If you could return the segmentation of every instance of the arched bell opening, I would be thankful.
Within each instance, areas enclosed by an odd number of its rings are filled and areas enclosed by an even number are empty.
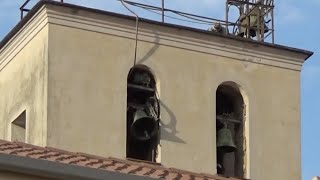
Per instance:
[[[217,172],[221,175],[244,178],[244,149],[245,145],[244,136],[244,120],[245,106],[244,101],[239,88],[237,84],[233,82],[225,82],[220,85],[217,89],[216,94],[216,133],[217,145],[216,149],[217,155]]]
[[[157,96],[156,83],[155,78],[153,74],[150,69],[146,66],[141,65],[137,65],[131,69],[128,75],[127,82],[127,149],[126,153],[128,158],[156,162],[157,154],[157,149],[159,142],[159,126],[160,108],[159,101]]]

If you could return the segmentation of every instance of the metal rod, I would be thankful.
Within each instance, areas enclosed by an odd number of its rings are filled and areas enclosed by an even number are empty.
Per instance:
[[[265,36],[264,39],[266,39],[272,34],[273,30]]]
[[[265,12],[262,16],[261,12],[259,13],[261,16],[261,21],[260,19],[261,24],[260,22],[261,28],[261,32],[260,30],[261,36],[261,40],[264,41],[265,39],[265,14],[266,16]],[[262,7],[262,10],[265,11],[265,8]]]
[[[23,13],[25,10],[24,6],[25,7],[30,1],[30,0],[26,0],[22,5],[20,8],[20,18],[23,19],[24,15],[24,13]]]
[[[262,34],[265,32],[262,32],[261,25],[262,24],[261,20],[261,16],[262,16],[260,8],[259,8],[258,12],[257,23],[258,30],[256,32],[257,37],[256,35],[258,41],[262,41]],[[254,7],[256,8],[251,8],[254,9],[259,7]]]
[[[31,0],[26,0],[22,5],[20,8],[20,10],[24,8],[30,1]]]
[[[215,117],[219,120],[224,121],[225,121],[233,123],[237,123],[241,124],[241,121],[233,118],[225,117],[220,115],[220,116]]]
[[[165,18],[164,20],[165,15],[164,12],[165,14],[165,9],[164,11],[165,7],[164,0],[162,0],[162,21],[164,24]]]
[[[20,17],[22,20],[24,16],[24,12],[29,12],[30,10],[31,9],[26,9],[25,6],[29,4],[28,3],[32,0],[26,0],[21,6],[19,9],[20,9]],[[61,3],[64,3],[64,0],[60,0]]]
[[[228,26],[229,20],[229,8],[228,1],[230,0],[227,0],[226,5],[226,32],[225,32],[227,36],[229,33],[229,24]]]
[[[254,9],[253,7],[250,11],[250,5],[248,3],[250,2],[247,0],[246,9],[246,17],[248,17],[248,24],[249,28],[246,29],[246,37],[249,38],[250,38],[250,32],[251,22],[251,18],[249,14],[251,14],[251,11],[252,13]]]
[[[272,18],[271,16],[272,20],[272,42],[274,45],[275,41],[275,37],[274,26],[274,10],[273,8],[271,14]]]

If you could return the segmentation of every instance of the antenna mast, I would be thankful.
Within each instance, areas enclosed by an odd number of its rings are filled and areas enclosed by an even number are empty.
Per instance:
[[[254,39],[264,42],[270,35],[272,43],[274,43],[274,0],[226,0],[226,21],[227,33],[229,33],[246,38]],[[230,7],[236,7],[239,11],[239,16],[238,20],[234,23],[230,23],[229,15],[230,15]]]

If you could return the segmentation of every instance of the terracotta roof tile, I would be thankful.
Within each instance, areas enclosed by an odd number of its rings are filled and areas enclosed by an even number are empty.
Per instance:
[[[157,170],[155,169],[144,167],[138,166],[137,168],[131,171],[129,171],[130,174],[134,174],[142,176],[150,176],[152,174]]]
[[[100,169],[116,172],[141,176],[145,176],[153,178],[172,180],[237,180],[233,178],[227,178],[219,176],[210,175],[206,174],[202,174],[185,171],[173,168],[164,168],[161,164],[155,163],[149,163],[144,161],[134,160],[122,160],[114,158],[105,158],[87,154],[81,153],[76,153],[65,151],[58,149],[47,147],[45,148],[27,144],[18,142],[11,142],[0,140],[0,153],[32,158],[37,159],[57,162],[61,163],[91,168]]]

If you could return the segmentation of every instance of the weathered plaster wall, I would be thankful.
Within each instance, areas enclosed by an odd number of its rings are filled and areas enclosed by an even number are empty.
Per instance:
[[[46,72],[48,52],[48,26],[46,26],[45,20],[40,18],[43,11],[40,12],[26,25],[22,29],[10,43],[0,50],[0,125],[0,139],[11,140],[11,122],[21,114],[26,109],[26,142],[29,143],[42,146],[46,145],[46,102],[47,92],[46,87],[47,74]]]
[[[126,78],[129,66],[126,60],[128,56],[127,51],[130,45],[123,44],[119,46],[119,38],[115,37],[110,37],[99,34],[91,35],[79,30],[50,25],[49,79],[48,114],[48,145],[66,149],[73,151],[82,151],[87,153],[124,158],[126,149],[125,134],[126,104]],[[96,41],[103,42],[108,42],[101,46],[96,46]],[[127,43],[124,39],[123,43]]]
[[[299,70],[302,63],[294,60],[301,58],[296,54],[244,43],[234,42],[234,46],[242,47],[242,51],[237,52],[228,47],[228,41],[214,36],[202,35],[184,30],[157,26],[141,23],[138,50],[137,62],[149,66],[154,72],[160,84],[161,113],[162,125],[161,150],[161,163],[166,166],[199,172],[216,174],[215,131],[215,95],[216,89],[222,82],[232,81],[240,85],[247,107],[246,130],[247,140],[247,178],[260,180],[279,179],[287,179],[296,180],[301,179],[300,170],[300,74]],[[133,63],[134,35],[134,21],[119,19],[112,17],[96,15],[72,10],[73,15],[67,16],[64,21],[52,18],[50,22],[49,82],[48,107],[48,145],[73,151],[78,151],[105,156],[125,158],[126,98],[126,83],[127,75]],[[74,22],[67,19],[83,17]],[[58,14],[58,10],[53,8],[52,13]],[[213,43],[221,43],[226,45],[220,46]],[[64,13],[68,13],[69,9],[63,9]],[[290,64],[287,58],[293,58]],[[255,52],[250,53],[253,48]]]

